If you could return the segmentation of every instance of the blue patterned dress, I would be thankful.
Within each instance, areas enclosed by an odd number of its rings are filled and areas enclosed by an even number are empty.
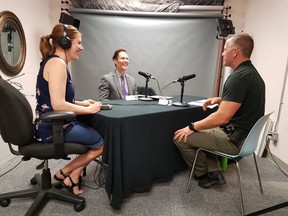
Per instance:
[[[34,137],[38,141],[47,143],[52,141],[52,125],[50,121],[44,121],[40,122],[39,117],[43,114],[47,112],[53,111],[53,109],[51,103],[49,90],[48,86],[48,82],[44,79],[43,74],[44,69],[45,65],[49,59],[54,58],[59,58],[59,56],[55,55],[51,55],[41,62],[36,84],[36,114],[34,124],[35,128],[35,132]],[[74,103],[75,92],[74,89],[73,85],[71,81],[71,77],[69,72],[67,68],[67,70],[66,93],[65,98],[67,102]],[[68,121],[63,125],[64,129],[68,127],[68,126],[72,126],[77,122],[75,121]]]

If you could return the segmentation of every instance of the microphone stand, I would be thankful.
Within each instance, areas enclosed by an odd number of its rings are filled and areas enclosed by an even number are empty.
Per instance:
[[[148,101],[152,101],[153,99],[152,98],[148,98],[148,83],[150,79],[150,77],[146,77],[145,92],[145,97],[140,98],[137,100]]]
[[[176,102],[172,103],[172,105],[177,106],[183,107],[187,107],[190,106],[187,102],[183,102],[183,97],[184,89],[184,85],[185,81],[183,80],[180,81],[181,87],[181,97],[180,102]]]

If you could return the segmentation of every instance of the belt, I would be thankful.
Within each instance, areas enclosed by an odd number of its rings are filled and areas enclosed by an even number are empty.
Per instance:
[[[220,128],[227,134],[229,141],[236,145],[236,146],[240,147],[244,140],[247,136],[248,135],[248,131],[240,127],[238,127],[230,123],[220,126]]]

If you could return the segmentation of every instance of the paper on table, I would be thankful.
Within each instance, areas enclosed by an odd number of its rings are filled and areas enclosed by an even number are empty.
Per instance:
[[[138,95],[126,95],[125,100],[127,101],[131,101],[138,100]]]
[[[189,105],[202,106],[206,100],[207,99],[204,99],[200,100],[192,101],[188,103]],[[210,105],[207,107],[211,109],[217,106],[219,105],[217,104],[213,104],[215,105]]]

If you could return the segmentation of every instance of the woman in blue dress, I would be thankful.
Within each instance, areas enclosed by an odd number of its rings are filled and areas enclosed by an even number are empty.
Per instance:
[[[35,134],[35,139],[44,143],[48,143],[52,141],[52,124],[48,121],[40,121],[39,117],[46,112],[63,110],[72,111],[77,115],[90,114],[94,114],[100,111],[101,107],[101,103],[95,101],[90,99],[82,101],[76,101],[74,98],[75,95],[74,88],[71,81],[71,77],[67,66],[69,62],[79,59],[79,54],[83,49],[81,38],[81,33],[74,27],[70,25],[58,24],[54,26],[51,35],[42,36],[40,40],[40,49],[42,56],[42,60],[37,78],[36,89],[36,101]],[[57,181],[61,181],[70,191],[77,195],[81,194],[85,191],[80,188],[79,180],[83,169],[93,160],[102,154],[104,141],[100,134],[92,128],[74,120],[66,122],[63,126],[64,130],[64,141],[85,144],[89,146],[89,151],[78,156],[73,160],[57,172],[54,177]]]

